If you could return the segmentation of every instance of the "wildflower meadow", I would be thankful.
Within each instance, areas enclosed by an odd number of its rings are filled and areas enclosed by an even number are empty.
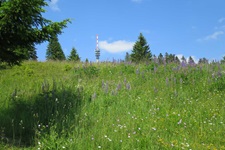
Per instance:
[[[0,72],[0,149],[19,150],[17,149],[46,150],[74,150],[78,149],[83,150],[93,150],[97,149],[112,150],[122,149],[127,150],[163,150],[161,149],[209,150],[216,149],[221,150],[225,149],[225,65],[220,63],[200,64],[186,64],[166,63],[160,65],[152,62],[137,64],[126,62],[81,63],[65,62],[36,62],[28,61],[21,64],[21,66],[15,66],[9,69],[1,67]]]

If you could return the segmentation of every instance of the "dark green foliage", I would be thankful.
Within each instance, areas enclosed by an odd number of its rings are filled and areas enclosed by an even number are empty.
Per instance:
[[[225,64],[225,57],[224,55],[221,61],[222,64]]]
[[[190,56],[188,60],[188,64],[195,64],[195,63],[192,57]]]
[[[181,61],[185,63],[187,63],[186,58],[183,56],[182,55]]]
[[[179,58],[174,54],[168,54],[166,51],[165,56],[165,58],[167,63],[178,63],[179,65],[180,61]]]
[[[159,64],[163,64],[164,58],[161,52],[158,57]]]
[[[37,54],[35,47],[33,46],[34,47],[30,47],[32,48],[28,50],[28,58],[26,59],[30,60],[37,61],[37,57],[38,59]]]
[[[68,60],[71,61],[80,61],[80,58],[78,54],[76,49],[73,47],[69,56],[68,55]]]
[[[150,61],[152,58],[152,56],[149,45],[148,45],[146,40],[144,36],[142,34],[141,32],[138,38],[138,42],[137,40],[135,44],[133,47],[133,49],[131,55],[131,60],[134,62],[146,61]]]
[[[88,63],[89,61],[87,57],[85,60],[85,63]]]
[[[200,58],[198,62],[198,64],[208,64],[209,63],[208,60],[208,58],[207,60],[204,56],[203,58]]]
[[[55,36],[51,38],[48,45],[46,53],[46,59],[49,60],[65,60],[66,58],[60,44],[58,40],[58,38],[59,37]]]
[[[50,39],[51,35],[61,34],[62,30],[66,25],[69,21],[68,19],[61,22],[53,22],[43,17],[42,14],[46,11],[42,8],[48,5],[44,0],[9,0],[4,2],[0,0],[0,58],[0,62],[6,62],[10,65],[20,64],[22,60],[28,59],[33,58],[31,59],[36,59],[35,54],[33,50],[34,44],[38,44]]]

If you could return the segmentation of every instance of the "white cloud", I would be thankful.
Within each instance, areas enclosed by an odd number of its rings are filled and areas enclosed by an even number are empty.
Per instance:
[[[182,60],[180,59],[184,56],[187,62],[188,62],[189,58],[190,57],[186,57],[182,54],[177,54],[176,56],[178,57],[181,62]],[[191,56],[196,64],[197,62],[198,64],[199,59],[195,56]]]
[[[49,3],[50,8],[54,11],[60,11],[60,10],[57,3],[58,3],[59,0],[51,0]]]
[[[108,52],[112,53],[116,53],[128,51],[132,49],[135,42],[131,42],[123,40],[117,40],[119,41],[115,41],[111,43],[110,43],[107,41],[99,41],[99,45],[100,49],[102,49]]]
[[[225,18],[221,18],[217,21],[220,23],[224,22],[225,20]]]
[[[178,57],[181,62],[181,58],[183,57],[183,54],[177,54],[176,56]]]
[[[198,62],[199,59],[194,56],[191,56],[195,63],[199,63]],[[187,60],[188,61],[189,61],[189,57],[185,59]]]
[[[224,34],[224,32],[222,31],[218,31],[214,32],[214,33],[203,38],[197,39],[198,42],[210,40],[215,40],[219,38],[217,37]]]
[[[133,2],[138,3],[142,2],[142,0],[130,0]]]

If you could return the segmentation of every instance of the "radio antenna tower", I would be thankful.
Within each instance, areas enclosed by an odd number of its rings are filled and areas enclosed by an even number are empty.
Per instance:
[[[96,62],[99,62],[100,52],[98,41],[98,33],[96,36],[96,49],[95,50]]]

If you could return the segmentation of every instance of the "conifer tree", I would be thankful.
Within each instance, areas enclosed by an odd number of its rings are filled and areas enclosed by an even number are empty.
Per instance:
[[[58,38],[56,35],[52,37],[49,42],[46,53],[46,59],[49,60],[65,60],[66,58],[60,44],[58,40]]]
[[[66,27],[67,23],[71,21],[67,19],[60,22],[54,22],[45,18],[42,16],[45,11],[43,8],[47,6],[47,2],[44,0],[0,0],[0,62],[5,62],[11,65],[19,64],[22,61],[29,58],[30,50],[33,45],[43,43],[41,42],[47,41],[54,35],[62,33],[62,29]]]
[[[175,63],[180,64],[180,60],[176,55],[175,58]]]
[[[38,59],[37,54],[35,47],[33,45],[28,51],[28,58],[26,59],[30,60],[37,61],[37,57]]]
[[[190,56],[188,60],[188,64],[195,64],[195,63],[192,57]]]
[[[133,49],[131,55],[131,60],[134,62],[138,62],[147,60],[151,60],[152,58],[152,56],[149,45],[148,45],[146,40],[144,36],[143,36],[141,32],[140,34],[137,41],[136,42],[133,47]]]
[[[69,56],[68,55],[68,60],[71,61],[80,61],[80,58],[78,54],[76,49],[73,47]]]
[[[164,57],[163,56],[161,52],[158,57],[159,63],[159,64],[163,64]]]
[[[199,59],[198,64],[208,64],[208,59],[207,59],[204,57]]]
[[[169,55],[166,51],[165,56],[164,58],[166,62],[167,64],[169,60]]]
[[[186,59],[183,55],[181,59],[181,60],[183,63],[187,63]]]

